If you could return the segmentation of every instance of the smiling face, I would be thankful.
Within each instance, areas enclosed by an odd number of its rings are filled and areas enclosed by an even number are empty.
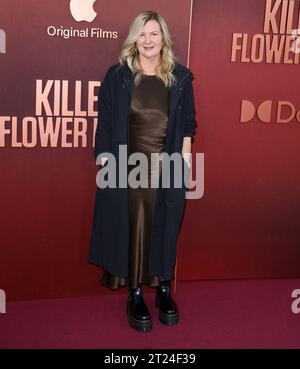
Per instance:
[[[159,23],[155,20],[149,20],[144,26],[136,42],[136,46],[139,52],[141,58],[154,59],[158,58],[163,45],[163,36],[160,27]]]

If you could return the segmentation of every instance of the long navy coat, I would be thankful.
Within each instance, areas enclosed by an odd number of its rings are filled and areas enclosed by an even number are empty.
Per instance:
[[[128,242],[129,236],[127,188],[97,188],[88,261],[99,266],[113,274],[124,278],[128,278]],[[133,89],[133,74],[127,65],[115,64],[108,69],[99,92],[99,116],[95,139],[95,160],[100,153],[106,152],[114,154],[117,159],[120,145],[126,145],[128,141],[128,120]],[[157,192],[152,232],[152,239],[150,251],[149,270],[150,275],[161,276],[164,280],[172,279],[176,261],[177,237],[184,209],[186,187],[177,188],[173,185],[171,172],[171,188],[158,187]],[[171,155],[176,152],[181,154],[184,137],[193,137],[195,133],[195,113],[191,71],[177,62],[173,72],[178,81],[170,88],[169,115],[165,145],[165,152]],[[182,158],[182,167],[186,164]]]

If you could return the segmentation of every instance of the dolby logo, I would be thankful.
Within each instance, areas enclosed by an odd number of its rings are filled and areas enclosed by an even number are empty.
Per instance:
[[[267,100],[261,103],[257,106],[249,100],[242,100],[241,105],[240,123],[248,123],[254,120],[256,116],[261,122],[269,124],[275,123],[282,124],[300,123],[300,109],[297,109],[293,103],[288,101],[280,101],[274,102],[271,100]]]

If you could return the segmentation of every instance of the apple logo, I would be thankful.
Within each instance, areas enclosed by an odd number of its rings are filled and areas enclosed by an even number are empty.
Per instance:
[[[94,10],[93,8],[93,4],[94,4],[96,0],[71,0],[70,3],[70,10],[73,17],[76,21],[83,21],[92,22],[95,18],[97,14]]]

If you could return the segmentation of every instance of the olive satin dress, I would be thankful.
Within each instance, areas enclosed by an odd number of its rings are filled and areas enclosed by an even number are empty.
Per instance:
[[[151,241],[151,232],[157,188],[151,186],[151,179],[158,184],[158,178],[161,172],[161,166],[155,155],[151,157],[151,153],[159,153],[163,152],[165,143],[169,110],[169,89],[164,85],[163,81],[154,75],[143,75],[139,86],[134,86],[128,123],[128,155],[138,152],[145,154],[149,160],[146,165],[141,161],[137,161],[136,165],[132,164],[128,165],[128,175],[134,167],[140,170],[141,176],[133,175],[138,179],[142,179],[148,181],[148,189],[141,185],[136,188],[128,186],[128,205],[129,227],[129,261],[128,278],[121,278],[104,270],[100,283],[111,289],[117,289],[126,285],[130,287],[135,288],[142,284],[146,284],[151,287],[158,286],[161,276],[149,276],[149,256]]]

